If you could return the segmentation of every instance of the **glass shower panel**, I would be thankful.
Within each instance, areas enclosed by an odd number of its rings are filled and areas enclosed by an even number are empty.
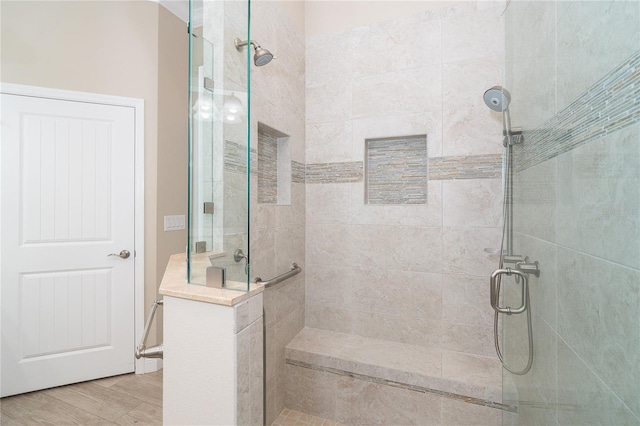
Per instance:
[[[521,376],[503,372],[503,402],[518,406],[518,413],[504,413],[503,424],[591,425],[628,424],[640,425],[640,250],[640,104],[637,97],[640,84],[640,3],[636,1],[511,1],[505,10],[506,44],[505,86],[512,93],[511,112],[512,125],[524,130],[524,145],[514,146],[514,252],[540,262],[541,277],[530,277],[531,308],[533,327],[534,361],[530,372]],[[508,364],[518,369],[527,362],[527,323],[524,315],[501,316],[504,354]],[[505,298],[518,297],[507,292]]]
[[[188,279],[189,283],[247,291],[249,284],[248,244],[249,190],[249,150],[248,48],[240,52],[235,46],[235,39],[247,40],[249,36],[248,2],[190,0],[190,116],[189,135],[190,145],[188,261]]]

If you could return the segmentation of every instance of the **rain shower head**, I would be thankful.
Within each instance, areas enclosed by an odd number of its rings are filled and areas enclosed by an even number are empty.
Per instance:
[[[493,86],[484,93],[483,98],[485,103],[491,110],[499,112],[503,112],[508,110],[509,104],[511,100],[511,97],[509,92],[501,86]]]
[[[234,41],[236,49],[240,52],[242,52],[243,47],[249,44],[253,46],[255,52],[254,57],[254,64],[257,66],[262,66],[268,64],[273,58],[273,54],[269,51],[267,49],[263,49],[258,43],[253,40],[247,41],[243,41],[238,38]]]

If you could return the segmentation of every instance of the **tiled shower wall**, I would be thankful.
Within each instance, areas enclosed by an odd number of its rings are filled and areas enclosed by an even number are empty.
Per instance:
[[[540,262],[542,276],[531,280],[531,303],[533,315],[534,363],[530,373],[524,376],[507,376],[506,396],[519,404],[519,414],[505,417],[505,424],[573,425],[578,424],[640,424],[640,331],[640,151],[640,3],[634,1],[566,2],[511,1],[505,14],[507,32],[506,83],[512,95],[512,123],[524,129],[525,146],[516,147],[515,206],[515,250]],[[505,349],[507,361],[518,368],[526,363],[527,348],[525,316],[513,316],[505,321]]]
[[[488,254],[483,249],[499,247],[501,235],[501,116],[485,107],[481,98],[486,89],[502,82],[503,57],[502,8],[499,2],[452,2],[450,7],[403,18],[307,38],[306,53],[306,160],[307,164],[306,207],[306,326],[494,357],[487,285],[488,276],[497,266],[497,257]],[[428,147],[428,181],[426,205],[366,205],[363,172],[366,139],[406,136],[426,135]]]
[[[284,347],[304,326],[305,274],[305,186],[300,171],[305,159],[305,128],[304,121],[305,101],[304,64],[305,48],[304,35],[291,21],[277,1],[251,1],[252,17],[251,37],[273,53],[276,59],[262,67],[251,66],[251,97],[252,101],[251,148],[258,155],[258,122],[287,135],[291,158],[291,201],[289,205],[264,203],[259,199],[258,178],[258,167],[252,167],[251,190],[251,220],[250,227],[251,278],[260,277],[266,280],[289,270],[294,261],[302,267],[302,273],[264,291],[265,349],[265,424],[270,425],[284,408]],[[275,201],[274,196],[268,201]]]

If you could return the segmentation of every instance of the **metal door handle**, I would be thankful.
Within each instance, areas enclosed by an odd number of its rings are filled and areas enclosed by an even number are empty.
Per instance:
[[[528,307],[528,285],[527,274],[520,271],[509,268],[504,269],[498,269],[492,273],[490,280],[490,300],[492,308],[497,312],[507,314],[509,315],[523,313]],[[521,278],[522,295],[521,304],[518,308],[504,307],[499,307],[498,281],[498,275],[505,275],[510,276],[514,274]]]
[[[112,256],[116,256],[122,258],[122,259],[126,259],[130,257],[130,252],[127,250],[122,250],[119,254],[113,253],[110,254],[106,257]]]

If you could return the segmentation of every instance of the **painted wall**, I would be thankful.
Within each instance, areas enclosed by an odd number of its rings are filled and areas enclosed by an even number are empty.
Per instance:
[[[171,235],[163,235],[161,218],[166,214],[186,213],[186,162],[174,160],[186,157],[186,143],[183,136],[178,137],[185,125],[183,106],[178,81],[168,82],[182,74],[183,62],[175,60],[181,47],[168,41],[184,39],[184,27],[175,23],[176,18],[160,10],[158,4],[151,2],[81,2],[47,1],[37,2],[2,1],[1,78],[3,82],[139,98],[145,100],[145,311],[149,308],[156,295],[169,254],[184,251],[185,232],[175,232]],[[156,332],[152,330],[149,343],[153,345]]]
[[[515,247],[518,253],[540,262],[541,276],[532,279],[530,284],[535,362],[526,376],[505,375],[506,398],[520,404],[518,415],[505,418],[505,424],[640,424],[640,336],[638,325],[640,310],[640,109],[630,94],[638,88],[640,55],[640,3],[611,1],[592,2],[572,1],[511,1],[505,13],[506,33],[506,84],[512,95],[512,125],[524,128],[524,145],[516,148],[514,203]],[[525,318],[513,316],[504,321],[506,360],[516,368],[525,366],[528,346]]]
[[[450,7],[416,13],[412,15],[307,37],[306,68],[307,177],[306,194],[306,326],[486,356],[495,357],[492,338],[492,321],[487,292],[487,278],[498,265],[497,257],[489,255],[483,249],[499,247],[501,216],[501,116],[486,109],[481,98],[486,89],[502,82],[503,55],[502,6],[481,2],[451,2]],[[366,205],[362,173],[351,175],[353,168],[364,167],[365,139],[426,134],[429,165],[428,200],[424,205]],[[442,162],[449,161],[460,174],[435,173]],[[483,159],[491,163],[492,175],[482,175],[476,162]],[[334,4],[333,16],[342,16],[340,5]],[[309,181],[309,170],[317,170],[317,179]],[[344,170],[344,175],[332,173],[330,169]],[[358,6],[345,2],[346,11]]]
[[[169,257],[173,254],[184,252],[186,245],[186,231],[178,231],[164,232],[164,215],[186,214],[187,198],[187,162],[188,158],[187,147],[187,126],[188,98],[186,92],[188,84],[188,36],[186,32],[186,24],[162,7],[158,7],[158,87],[157,91],[158,95],[157,189],[157,220],[156,224],[157,240],[156,272],[157,282],[161,282]],[[156,330],[157,341],[162,342],[163,314],[158,310]]]

